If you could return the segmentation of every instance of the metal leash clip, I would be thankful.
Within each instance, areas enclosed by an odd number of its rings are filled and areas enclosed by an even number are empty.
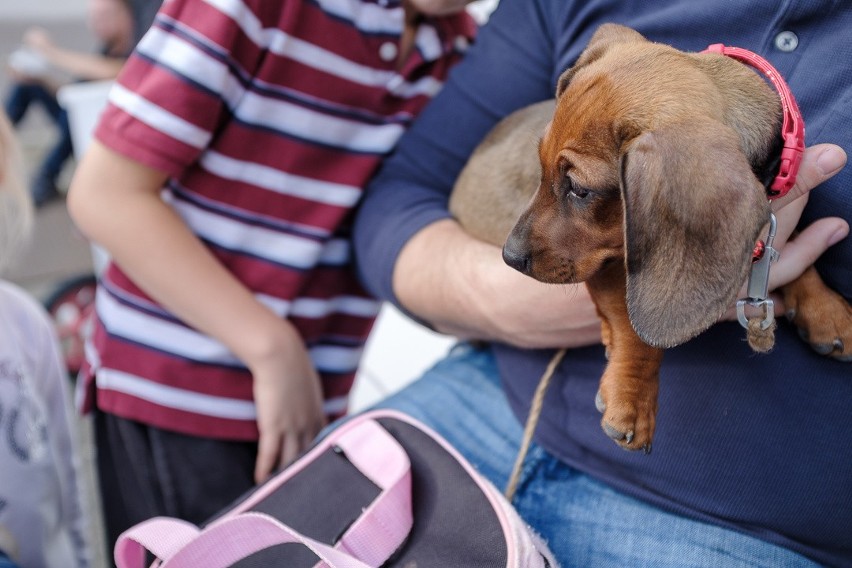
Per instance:
[[[736,308],[738,319],[743,327],[748,328],[748,319],[745,313],[745,305],[763,310],[763,319],[760,326],[760,330],[765,330],[771,326],[774,320],[774,301],[768,298],[769,275],[771,263],[779,259],[779,252],[772,247],[777,228],[777,222],[774,214],[770,212],[769,229],[763,252],[759,257],[753,261],[749,277],[747,290],[748,298],[738,300]]]

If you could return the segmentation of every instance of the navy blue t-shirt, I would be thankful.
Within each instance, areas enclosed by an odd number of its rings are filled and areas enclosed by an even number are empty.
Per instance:
[[[719,323],[693,341],[665,352],[660,381],[659,410],[652,455],[623,451],[602,433],[594,398],[605,362],[601,346],[570,350],[550,387],[535,439],[553,455],[631,495],[675,513],[729,527],[790,548],[830,566],[852,566],[852,365],[817,356],[785,321],[779,322],[774,350],[765,356],[753,353],[744,341],[745,331],[736,323]],[[852,156],[852,1],[821,0],[655,0],[651,2],[625,2],[610,0],[502,0],[463,63],[454,70],[445,88],[405,137],[369,189],[358,218],[355,235],[362,275],[369,288],[381,297],[394,300],[391,282],[393,267],[402,245],[423,226],[447,217],[447,195],[472,149],[498,120],[519,107],[554,96],[557,77],[574,62],[601,22],[628,24],[651,40],[698,52],[714,42],[746,48],[767,58],[785,77],[797,99],[806,123],[806,143],[835,142]],[[495,345],[504,389],[521,422],[525,419],[533,391],[552,353]],[[852,168],[851,164],[812,193],[802,221],[803,225],[823,216],[840,216],[852,222]],[[852,301],[852,237],[829,249],[816,264],[825,282]]]

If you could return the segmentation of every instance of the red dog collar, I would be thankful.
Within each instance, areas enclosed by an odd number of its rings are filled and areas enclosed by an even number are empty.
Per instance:
[[[779,73],[766,59],[750,51],[735,47],[728,47],[722,44],[712,44],[701,53],[716,53],[728,56],[751,66],[762,72],[771,82],[780,95],[782,105],[783,119],[782,131],[783,143],[779,172],[767,192],[770,199],[782,197],[794,186],[804,150],[804,139],[805,131],[804,122],[795,99],[788,86]]]

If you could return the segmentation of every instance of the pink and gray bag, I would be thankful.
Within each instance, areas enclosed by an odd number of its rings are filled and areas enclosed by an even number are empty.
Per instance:
[[[156,517],[127,530],[114,546],[117,568],[143,568],[151,554],[158,568],[454,568],[553,568],[557,566],[546,546],[519,517],[506,499],[436,432],[400,412],[379,410],[357,416],[332,432],[298,460],[234,504],[231,508],[201,528],[177,519]]]

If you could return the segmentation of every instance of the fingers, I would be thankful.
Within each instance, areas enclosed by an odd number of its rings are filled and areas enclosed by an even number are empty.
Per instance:
[[[265,434],[261,432],[258,444],[258,454],[255,467],[254,478],[256,483],[260,483],[267,479],[275,466],[279,463],[279,456],[281,452],[283,437],[278,434]]]
[[[787,195],[772,202],[773,211],[777,211],[804,195],[824,181],[831,177],[846,165],[847,157],[843,149],[833,144],[819,144],[805,149],[795,185]]]
[[[849,235],[849,225],[844,219],[833,217],[826,217],[816,221],[803,230],[785,245],[777,262],[773,263],[770,272],[769,290],[775,290],[791,282],[797,278],[810,266],[831,246]],[[780,294],[769,294],[775,304],[776,315],[784,314],[784,307]],[[737,319],[735,307],[731,306],[722,317],[723,320],[733,320]],[[743,299],[747,294],[745,283],[738,296]]]
[[[778,262],[772,267],[770,274],[770,288],[774,289],[790,282],[799,276],[808,267],[813,264],[826,249],[835,244],[847,236],[849,232],[849,225],[845,220],[835,217],[826,217],[816,221],[803,230],[793,239],[787,242],[784,247]]]
[[[838,172],[845,166],[847,156],[841,148],[832,144],[820,144],[806,149],[795,187],[785,197],[771,202],[777,218],[777,233],[775,241],[775,248],[781,250],[785,248],[785,243],[796,228],[802,213],[808,201],[811,190]],[[825,233],[833,231],[831,225],[814,227],[814,240],[805,239],[802,243],[808,245],[816,245],[808,247],[808,251],[817,251],[820,255],[829,245],[827,241],[817,242],[820,237],[831,238]],[[834,220],[834,229],[844,230],[841,220]],[[836,237],[835,243],[846,234]],[[783,256],[790,254],[785,252]]]
[[[315,435],[319,432],[312,429],[307,431],[289,433],[285,435],[281,453],[280,461],[277,467],[284,467],[296,460],[313,442]]]
[[[258,455],[254,474],[255,482],[260,483],[267,479],[276,468],[282,468],[294,461],[303,451],[309,447],[319,430],[319,426],[317,431],[287,432],[277,435],[261,435],[258,446]]]
[[[280,454],[280,460],[276,465],[279,467],[283,467],[295,460],[303,447],[301,437],[298,433],[287,432],[284,436]]]
[[[776,211],[777,227],[777,231],[774,245],[776,249],[781,250],[797,226],[802,213],[809,199],[809,192],[797,198],[781,209]],[[768,224],[762,232],[762,239],[766,239],[766,235],[768,228]]]
[[[770,274],[769,290],[774,290],[792,281],[802,274],[828,248],[846,237],[849,232],[849,225],[842,218],[830,217],[819,219],[803,230],[793,240],[787,240],[795,229],[808,200],[809,192],[820,184],[834,175],[846,165],[847,157],[843,149],[833,144],[819,144],[805,149],[795,185],[786,196],[772,201],[772,208],[776,215],[778,223],[775,247],[782,251],[779,261],[773,264]],[[779,294],[772,294],[775,304],[775,313],[783,313],[784,307]],[[736,320],[736,310],[732,306],[721,319]],[[745,285],[740,293],[740,297],[745,297]]]
[[[23,43],[27,46],[37,50],[42,50],[53,43],[50,34],[46,29],[39,27],[29,28],[24,36]]]

